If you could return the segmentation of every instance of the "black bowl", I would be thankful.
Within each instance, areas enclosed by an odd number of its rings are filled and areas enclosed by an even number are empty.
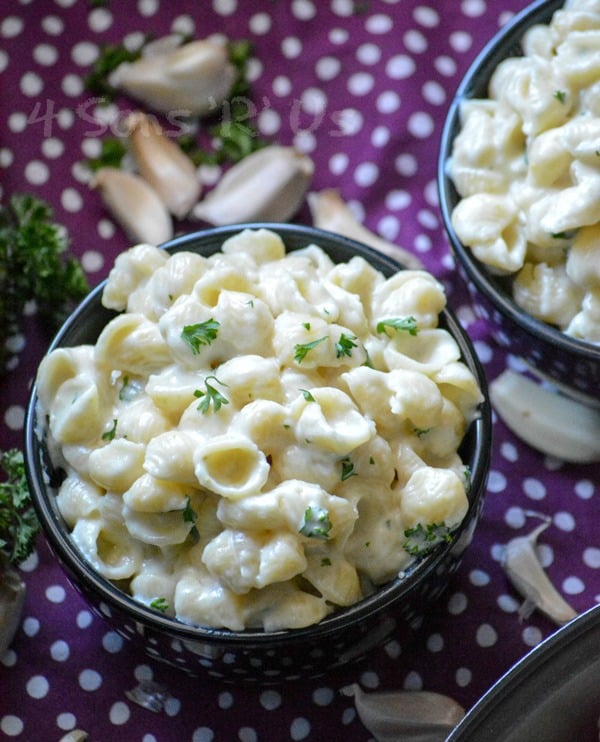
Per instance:
[[[512,298],[509,285],[506,280],[492,274],[460,241],[451,223],[452,211],[461,198],[448,174],[447,164],[452,154],[453,143],[460,130],[460,109],[462,102],[468,99],[488,97],[488,83],[498,64],[506,58],[523,55],[520,42],[525,32],[535,24],[547,24],[555,11],[564,5],[564,0],[541,0],[527,7],[503,27],[489,42],[472,63],[460,84],[448,111],[442,134],[438,164],[438,190],[443,221],[453,253],[468,284],[477,314],[490,322],[497,342],[519,356],[540,376],[549,380],[570,396],[600,405],[600,347],[566,335],[558,329],[526,313]]]
[[[470,505],[465,519],[449,541],[409,567],[404,577],[395,579],[355,605],[331,614],[319,623],[308,628],[270,632],[259,630],[232,631],[224,629],[191,627],[154,611],[137,602],[91,568],[74,546],[56,504],[57,484],[60,474],[53,466],[45,440],[44,421],[37,416],[37,393],[34,385],[27,411],[25,449],[27,475],[33,501],[48,542],[74,586],[81,592],[98,614],[107,619],[119,634],[142,645],[149,656],[194,674],[208,674],[226,680],[271,682],[316,676],[362,657],[371,648],[384,642],[394,630],[409,633],[419,625],[428,606],[443,593],[449,577],[458,567],[463,554],[470,542],[482,508],[491,450],[491,417],[484,374],[466,334],[450,311],[444,310],[440,322],[456,339],[464,360],[476,377],[485,396],[480,415],[470,426],[460,452],[471,473]],[[194,251],[207,256],[219,250],[224,240],[245,228],[267,228],[280,234],[289,252],[314,243],[319,244],[336,262],[345,262],[358,253],[388,277],[402,268],[396,262],[352,240],[313,228],[269,223],[216,228],[175,239],[164,246],[169,252]],[[50,349],[94,343],[103,327],[116,314],[101,305],[102,283],[92,291],[66,322],[53,341]]]
[[[600,706],[600,652],[600,605],[596,605],[571,621],[533,649],[492,686],[490,690],[480,699],[448,737],[447,742],[521,742],[525,740],[543,740],[547,742],[562,742],[569,740],[597,740],[599,736]]]

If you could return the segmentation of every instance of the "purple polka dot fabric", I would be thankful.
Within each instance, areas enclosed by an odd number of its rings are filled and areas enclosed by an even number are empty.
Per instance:
[[[90,187],[84,160],[97,154],[103,138],[119,134],[119,121],[138,106],[124,95],[105,108],[86,90],[83,81],[103,45],[149,34],[157,37],[178,31],[201,39],[213,33],[252,41],[254,51],[249,70],[256,124],[264,138],[308,152],[316,164],[311,191],[337,188],[359,218],[373,231],[419,256],[425,266],[445,283],[450,305],[470,333],[490,381],[508,367],[520,370],[520,360],[496,344],[485,321],[476,318],[465,286],[455,268],[441,224],[435,181],[439,141],[447,108],[465,70],[485,43],[526,1],[458,0],[277,0],[273,2],[154,0],[94,3],[83,0],[10,0],[3,4],[0,22],[0,158],[2,197],[28,191],[48,201],[72,236],[71,250],[80,258],[93,285],[105,278],[116,256],[131,244]],[[189,679],[176,670],[154,662],[95,615],[68,581],[41,536],[36,553],[20,566],[28,593],[22,621],[11,647],[0,659],[0,739],[57,740],[72,729],[84,729],[92,740],[158,741],[175,739],[208,742],[215,740],[370,740],[351,699],[339,689],[356,682],[365,690],[422,689],[448,694],[468,709],[513,664],[558,627],[536,612],[524,620],[517,613],[521,602],[499,565],[502,546],[513,536],[527,533],[533,527],[525,512],[532,509],[552,518],[540,539],[543,564],[556,587],[579,613],[600,600],[599,483],[597,467],[565,464],[530,449],[495,419],[495,434],[485,508],[473,542],[447,590],[408,645],[394,637],[360,664],[315,680],[270,687],[223,685],[205,678]],[[29,307],[21,336],[12,340],[17,357],[1,380],[0,444],[3,449],[21,445],[29,387],[50,339]],[[161,711],[153,712],[133,702],[128,693],[145,679],[166,686],[169,696]],[[208,191],[220,172],[206,167],[199,173]],[[180,232],[204,226],[190,221],[176,224]],[[306,205],[294,220],[311,223]]]

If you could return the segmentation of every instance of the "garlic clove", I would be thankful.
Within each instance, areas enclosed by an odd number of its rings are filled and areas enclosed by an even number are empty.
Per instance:
[[[165,205],[151,186],[138,175],[112,167],[106,167],[98,170],[90,183],[91,187],[98,189],[106,206],[111,213],[133,242],[145,242],[157,245],[173,238],[173,227],[171,217]]]
[[[600,460],[600,410],[577,401],[542,386],[534,381],[511,370],[506,370],[490,384],[490,398],[497,413],[516,436],[540,452],[569,462],[586,463]]]
[[[0,658],[5,653],[13,639],[20,622],[25,598],[25,584],[21,579],[18,572],[5,557],[0,554]]]
[[[253,221],[284,222],[296,213],[304,198],[314,173],[314,164],[310,157],[299,152],[295,148],[277,145],[270,145],[254,152],[243,159],[226,172],[216,186],[193,210],[193,216],[218,226]]]
[[[194,164],[174,141],[169,138],[156,120],[141,112],[136,112],[128,116],[125,121],[125,128],[128,134],[130,150],[140,175],[151,185],[171,213],[178,218],[183,218],[198,200],[201,188]]]
[[[206,39],[193,41],[174,48],[165,43],[162,49],[158,46],[132,63],[121,63],[109,77],[109,83],[155,111],[167,114],[174,113],[200,116],[215,112],[229,94],[236,76],[236,70],[229,60],[227,46],[223,39],[211,37]]]
[[[366,693],[356,683],[341,689],[341,693],[347,696],[353,696],[358,714],[363,724],[378,742],[396,742],[400,739],[404,742],[443,742],[465,715],[464,709],[452,699],[442,694],[424,691],[386,691]]]
[[[359,222],[352,211],[335,189],[325,189],[324,191],[308,193],[308,201],[312,216],[314,226],[345,236],[367,245],[384,254],[396,259],[407,268],[414,269],[419,269],[423,268],[421,261],[413,254],[401,247],[387,241],[375,234]]]
[[[540,562],[537,552],[537,538],[550,524],[551,518],[544,517],[544,521],[529,534],[511,539],[504,548],[501,561],[503,567],[510,581],[515,588],[525,599],[520,611],[520,617],[527,618],[536,608],[559,625],[566,623],[577,615],[574,609],[563,599],[549,579]]]

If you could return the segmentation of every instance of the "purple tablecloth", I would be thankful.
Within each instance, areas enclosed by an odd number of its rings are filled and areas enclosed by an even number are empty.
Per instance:
[[[86,182],[80,162],[97,151],[101,137],[114,135],[81,83],[100,45],[139,31],[159,36],[176,29],[202,37],[214,32],[253,40],[255,60],[251,66],[252,94],[263,135],[284,144],[295,143],[315,159],[314,191],[335,186],[356,209],[370,228],[419,255],[426,267],[446,283],[450,304],[469,330],[490,380],[519,361],[495,344],[485,323],[474,318],[464,286],[452,263],[438,211],[435,181],[438,143],[446,110],[463,73],[482,45],[525,1],[359,0],[280,0],[271,2],[155,0],[95,3],[82,0],[4,0],[0,25],[0,161],[3,195],[28,190],[49,201],[73,237],[72,250],[81,258],[93,285],[105,277],[116,255],[130,244]],[[371,737],[356,715],[352,699],[339,694],[340,687],[356,681],[366,690],[425,689],[448,694],[468,708],[517,660],[557,628],[537,613],[522,621],[517,613],[520,602],[498,563],[501,544],[530,528],[523,510],[532,509],[552,516],[552,524],[542,536],[544,563],[553,581],[578,612],[600,601],[599,482],[597,467],[565,465],[531,450],[497,421],[485,510],[473,543],[446,594],[409,645],[393,639],[362,664],[318,680],[268,688],[221,685],[214,680],[192,679],[149,659],[140,650],[123,641],[89,609],[67,580],[40,536],[37,553],[21,566],[28,590],[23,620],[11,647],[0,660],[0,739],[55,740],[74,727],[85,729],[93,740],[243,740],[367,740]],[[29,385],[49,340],[33,316],[27,316],[17,366],[1,380],[0,445],[20,446]],[[156,714],[131,702],[125,693],[147,677],[167,686],[172,700]],[[124,97],[116,102],[122,112],[135,106]],[[311,222],[306,207],[296,220]]]

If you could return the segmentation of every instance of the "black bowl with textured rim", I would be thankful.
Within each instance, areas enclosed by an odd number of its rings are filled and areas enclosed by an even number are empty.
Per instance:
[[[600,739],[600,605],[596,605],[572,620],[534,648],[501,677],[473,707],[448,737],[447,742],[522,742],[526,740],[550,742],[564,742],[568,740],[594,741]]]
[[[71,582],[99,615],[104,617],[120,635],[141,644],[151,658],[178,667],[192,675],[208,675],[228,681],[271,682],[316,676],[363,657],[371,648],[382,643],[395,631],[407,636],[420,625],[428,606],[443,593],[449,577],[458,567],[464,552],[471,540],[482,509],[490,460],[492,425],[485,376],[468,337],[451,312],[445,309],[439,321],[457,340],[464,361],[475,375],[485,396],[479,416],[471,425],[461,447],[462,458],[472,471],[468,513],[452,539],[409,567],[404,575],[384,585],[374,594],[347,608],[339,610],[312,626],[301,629],[274,631],[248,630],[238,632],[222,629],[190,626],[145,607],[96,572],[85,560],[74,545],[57,507],[56,496],[61,474],[52,464],[46,441],[45,420],[38,418],[36,385],[32,390],[25,427],[25,461],[31,496],[48,542]],[[313,243],[318,244],[337,262],[345,262],[355,255],[362,255],[376,269],[389,276],[403,268],[396,262],[352,240],[312,228],[292,225],[252,223],[211,229],[177,238],[162,246],[169,252],[194,251],[206,256],[219,250],[224,240],[245,228],[268,228],[281,236],[289,252]],[[95,342],[104,325],[116,314],[100,305],[104,282],[92,291],[60,329],[48,350]]]
[[[489,81],[498,64],[506,58],[522,54],[520,42],[525,32],[535,24],[547,24],[555,11],[564,5],[564,0],[542,0],[532,4],[513,17],[487,44],[472,63],[460,84],[449,108],[442,133],[438,164],[438,190],[443,221],[450,245],[459,267],[468,284],[476,312],[492,324],[497,342],[519,356],[540,376],[550,381],[571,396],[600,406],[600,347],[566,335],[558,329],[537,319],[520,308],[513,299],[507,281],[492,274],[459,239],[452,225],[451,214],[460,197],[448,173],[448,162],[452,154],[453,143],[460,130],[460,108],[463,101],[475,98],[487,98]]]

